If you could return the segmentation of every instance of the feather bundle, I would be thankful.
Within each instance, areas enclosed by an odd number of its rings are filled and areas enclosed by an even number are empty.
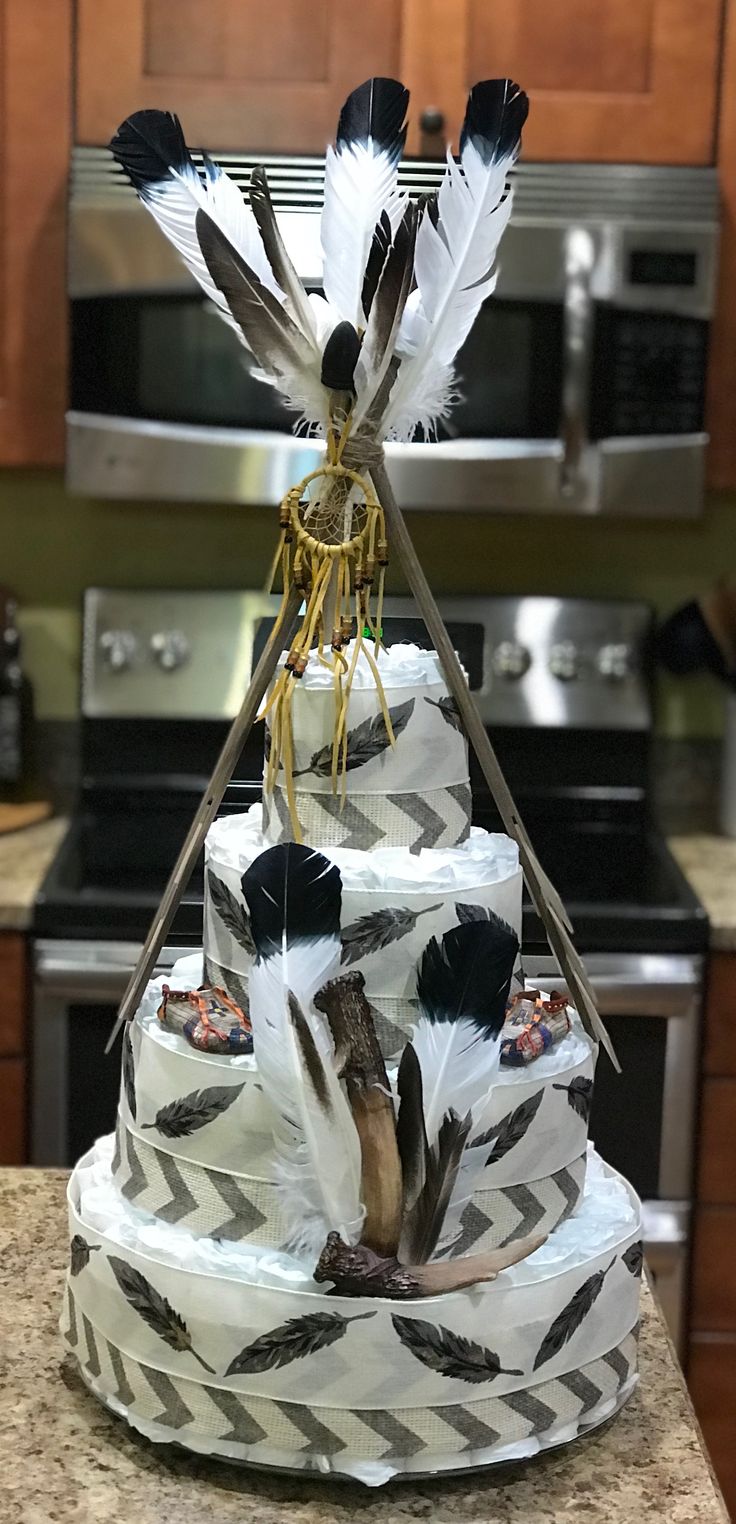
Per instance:
[[[294,1251],[317,1257],[329,1231],[337,1231],[349,1244],[358,1241],[364,1213],[360,1202],[361,1152],[357,1130],[337,1072],[335,1050],[327,1021],[313,1006],[314,993],[339,970],[341,885],[338,869],[312,849],[291,843],[265,851],[244,874],[242,882],[256,953],[249,984],[254,1049],[264,1093],[272,1108],[280,1195]]]
[[[486,1162],[483,1153],[467,1146],[497,1071],[507,998],[518,951],[517,934],[496,916],[490,913],[487,920],[466,922],[446,933],[440,944],[432,937],[420,961],[417,983],[420,1017],[399,1066],[398,1083],[400,1101],[398,1135],[404,1173],[404,1224],[400,1256],[419,1262],[448,1247],[459,1231],[462,1212],[474,1190]]]
[[[405,145],[408,90],[397,80],[375,77],[354,89],[342,108],[334,147],[327,147],[321,232],[324,296],[306,293],[284,246],[263,168],[254,168],[247,205],[237,185],[205,154],[200,175],[187,148],[178,118],[153,109],[135,113],[121,125],[110,146],[143,201],[209,297],[255,359],[260,377],[278,386],[302,420],[326,433],[334,394],[354,396],[352,428],[409,439],[418,424],[429,431],[447,410],[454,391],[454,359],[495,281],[493,260],[512,207],[506,176],[517,155],[528,103],[525,94],[509,80],[484,81],[469,96],[457,165],[450,154],[438,194],[419,210],[398,188],[398,166]]]

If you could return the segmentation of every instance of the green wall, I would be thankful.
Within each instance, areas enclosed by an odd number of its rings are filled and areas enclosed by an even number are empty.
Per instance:
[[[60,474],[49,472],[0,472],[0,582],[13,587],[22,602],[27,665],[36,687],[38,713],[45,717],[69,717],[76,708],[80,599],[86,585],[239,587],[262,585],[278,531],[276,508],[242,509],[233,506],[136,504],[98,502],[68,497]],[[695,523],[621,522],[578,518],[551,518],[411,513],[410,529],[435,592],[540,593],[649,599],[662,614],[709,587],[720,574],[736,574],[736,497],[713,496],[702,519]],[[708,679],[661,682],[658,727],[669,735],[715,735],[721,727],[721,694]],[[399,569],[392,569],[391,587],[402,589]]]

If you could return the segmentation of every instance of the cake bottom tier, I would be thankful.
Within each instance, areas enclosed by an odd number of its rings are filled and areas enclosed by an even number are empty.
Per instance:
[[[624,1181],[592,1154],[583,1204],[533,1256],[483,1286],[422,1300],[334,1299],[283,1255],[195,1239],[182,1228],[168,1228],[122,1201],[107,1175],[112,1142],[104,1139],[78,1166],[68,1188],[72,1254],[62,1318],[63,1336],[93,1394],[150,1439],[253,1465],[350,1476],[375,1486],[396,1475],[437,1473],[521,1458],[570,1440],[615,1413],[635,1387],[641,1259],[639,1202]]]

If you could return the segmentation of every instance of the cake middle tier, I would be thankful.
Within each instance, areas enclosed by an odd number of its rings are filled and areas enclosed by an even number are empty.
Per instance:
[[[159,979],[150,984],[134,1022],[124,1035],[123,1076],[112,1175],[123,1197],[134,1207],[195,1234],[282,1250],[288,1247],[288,1229],[282,1208],[271,1111],[260,1083],[255,1057],[218,1055],[196,1051],[176,1032],[161,1025],[156,1014],[164,985]],[[575,1017],[571,1032],[560,1044],[525,1069],[501,1069],[472,1133],[487,1140],[487,1157],[480,1185],[462,1215],[461,1234],[449,1250],[450,1257],[494,1248],[532,1233],[550,1232],[574,1210],[582,1194],[595,1050]],[[179,987],[187,985],[182,968],[173,970]],[[189,985],[197,985],[197,972],[191,968]]]
[[[291,693],[290,726],[292,740],[291,779],[287,780],[283,747],[272,790],[265,778],[263,828],[266,845],[296,839],[295,812],[303,841],[317,848],[340,846],[368,851],[387,846],[421,848],[457,846],[470,832],[471,806],[467,742],[456,705],[447,688],[436,653],[403,643],[374,653],[384,695],[381,701],[373,668],[363,650],[358,657],[347,702],[344,739],[335,771],[333,751],[339,704],[332,674],[312,651],[305,673]],[[267,766],[272,742],[270,728],[266,733]],[[355,647],[349,645],[344,656],[349,663]]]
[[[345,848],[324,848],[325,855],[339,867],[342,880],[342,912],[343,968],[358,967],[364,976],[366,994],[374,1008],[374,1020],[384,1056],[390,1059],[402,1046],[416,1018],[416,974],[418,961],[431,937],[439,938],[459,921],[492,911],[521,934],[522,877],[517,846],[509,838],[473,827],[467,840],[459,847],[415,852],[400,847],[384,848],[369,853]],[[207,981],[224,988],[241,1007],[247,1009],[247,979],[252,960],[252,944],[241,884],[242,876],[268,844],[263,835],[261,806],[253,806],[246,814],[220,818],[209,831],[205,847],[204,967]]]

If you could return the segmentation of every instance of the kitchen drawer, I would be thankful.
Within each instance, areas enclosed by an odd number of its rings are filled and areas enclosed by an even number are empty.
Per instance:
[[[695,1331],[736,1333],[736,1207],[720,1206],[703,1206],[696,1209],[693,1261],[691,1327]]]
[[[711,1335],[694,1335],[689,1344],[688,1384],[692,1400],[717,1477],[732,1517],[736,1517],[736,1449],[734,1426],[736,1411],[736,1335],[731,1338]]]
[[[704,1070],[707,1075],[736,1077],[736,1044],[733,1039],[736,1022],[736,953],[716,953],[710,956],[708,967],[708,979],[705,1015]]]
[[[736,1078],[711,1078],[704,1080],[700,1120],[699,1161],[697,1195],[702,1204],[736,1205]]]
[[[21,1058],[0,1059],[0,1165],[18,1165],[27,1163],[27,1131],[26,1064]]]
[[[22,1054],[26,1046],[27,979],[27,942],[21,934],[0,932],[0,1056]]]

